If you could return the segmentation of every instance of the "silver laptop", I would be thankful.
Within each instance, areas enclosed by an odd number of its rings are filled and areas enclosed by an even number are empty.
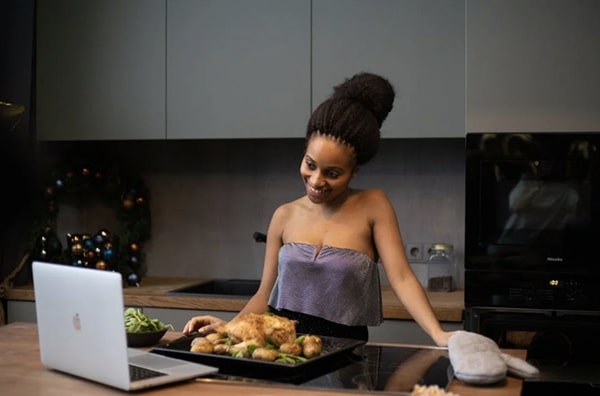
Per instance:
[[[32,265],[37,320],[42,365],[47,367],[114,387],[130,391],[186,380],[215,373],[219,370],[210,366],[185,361],[127,347],[126,334],[124,322],[123,282],[120,273],[34,261]],[[130,380],[130,365],[141,367],[143,371],[154,372],[152,377],[146,379]]]

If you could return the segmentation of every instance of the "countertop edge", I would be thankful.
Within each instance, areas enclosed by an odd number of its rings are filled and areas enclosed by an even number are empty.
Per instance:
[[[205,279],[175,278],[157,277],[145,279],[140,287],[124,287],[124,304],[130,306],[175,309],[222,311],[236,312],[242,309],[249,299],[245,297],[228,297],[214,296],[198,297],[166,294],[171,290],[204,281]],[[460,290],[450,292],[427,292],[428,296],[436,317],[443,322],[463,322],[464,292]],[[391,288],[383,286],[382,291],[383,314],[385,320],[412,320],[411,316],[396,297]],[[4,299],[14,301],[35,301],[35,295],[32,285],[22,285],[4,289]]]

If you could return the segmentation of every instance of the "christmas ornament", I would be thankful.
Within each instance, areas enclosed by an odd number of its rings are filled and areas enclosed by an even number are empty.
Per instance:
[[[45,185],[41,186],[40,200],[27,249],[31,259],[121,272],[128,285],[140,285],[143,271],[143,245],[151,236],[151,217],[148,203],[149,191],[140,177],[120,172],[116,166],[106,161],[94,160],[79,161],[69,158],[66,163],[56,165],[45,178]],[[60,202],[66,199],[74,200],[81,205],[99,200],[114,210],[119,227],[113,230],[103,228],[92,234],[87,230],[80,232],[71,232],[66,235],[67,245],[64,251],[59,238],[56,234]]]
[[[45,227],[35,238],[34,242],[33,242],[35,250],[39,253],[38,258],[42,260],[49,261],[56,261],[58,257],[62,254],[62,245],[56,233],[53,228],[49,227]]]
[[[130,286],[139,286],[140,284],[140,278],[137,274],[133,273],[130,273],[127,277],[127,281]]]

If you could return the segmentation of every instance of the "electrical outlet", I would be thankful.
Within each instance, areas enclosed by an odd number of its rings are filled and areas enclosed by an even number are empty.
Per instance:
[[[419,243],[407,243],[405,248],[408,259],[408,261],[412,263],[415,262],[422,262],[424,259],[423,245]]]
[[[431,253],[433,243],[424,243],[422,246],[423,260],[427,261]]]

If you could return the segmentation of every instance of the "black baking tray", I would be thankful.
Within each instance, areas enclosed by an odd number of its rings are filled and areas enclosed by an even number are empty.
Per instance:
[[[188,361],[209,365],[219,369],[219,374],[261,379],[267,379],[280,382],[299,383],[352,363],[361,357],[353,352],[356,348],[367,343],[361,340],[322,336],[322,353],[318,356],[311,358],[306,361],[293,364],[289,364],[258,360],[249,358],[239,358],[226,355],[199,353],[190,351],[191,343],[195,337],[187,336],[178,339],[164,345],[153,347],[151,352]]]

